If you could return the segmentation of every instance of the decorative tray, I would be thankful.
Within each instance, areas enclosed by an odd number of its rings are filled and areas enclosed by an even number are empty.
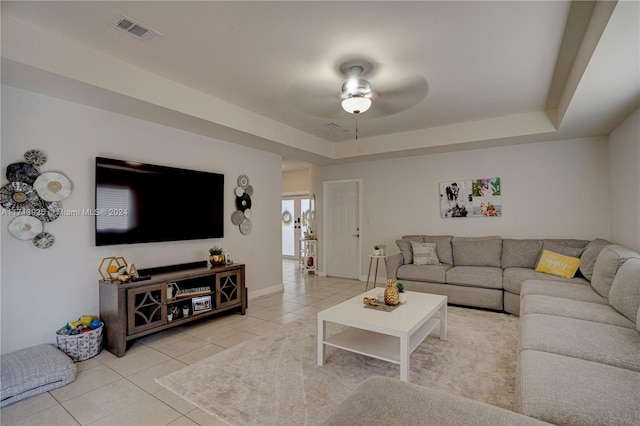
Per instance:
[[[378,302],[375,298],[364,298],[363,303],[364,301],[364,308],[372,309],[381,311],[390,312],[394,310],[400,306],[402,302],[397,305],[387,305],[383,303]]]

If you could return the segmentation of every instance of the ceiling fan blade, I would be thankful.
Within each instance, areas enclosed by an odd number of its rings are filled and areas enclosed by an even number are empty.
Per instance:
[[[371,117],[381,117],[395,114],[411,108],[417,105],[424,100],[428,92],[428,84],[425,78],[419,75],[415,75],[404,79],[400,79],[390,83],[383,82],[373,85],[376,92],[374,96],[371,108]]]
[[[287,93],[287,99],[289,103],[295,110],[308,115],[329,118],[333,118],[339,115],[343,111],[340,105],[341,101],[339,89],[339,83],[324,81],[305,81],[292,84]]]

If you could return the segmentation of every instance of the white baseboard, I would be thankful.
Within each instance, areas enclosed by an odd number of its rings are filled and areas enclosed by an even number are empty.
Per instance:
[[[284,291],[284,286],[281,282],[281,284],[258,290],[251,291],[249,288],[248,295],[249,300],[264,296],[271,294],[280,292]]]

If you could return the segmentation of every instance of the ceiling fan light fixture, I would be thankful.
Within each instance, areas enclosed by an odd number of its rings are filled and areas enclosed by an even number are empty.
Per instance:
[[[342,101],[342,106],[345,111],[352,114],[357,114],[365,112],[370,108],[372,100],[361,95],[352,95]]]

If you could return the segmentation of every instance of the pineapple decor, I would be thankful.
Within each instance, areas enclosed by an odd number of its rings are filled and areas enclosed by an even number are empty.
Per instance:
[[[389,279],[385,282],[387,286],[384,292],[384,300],[386,305],[390,305],[394,306],[399,304],[399,293],[397,288],[395,279]]]

